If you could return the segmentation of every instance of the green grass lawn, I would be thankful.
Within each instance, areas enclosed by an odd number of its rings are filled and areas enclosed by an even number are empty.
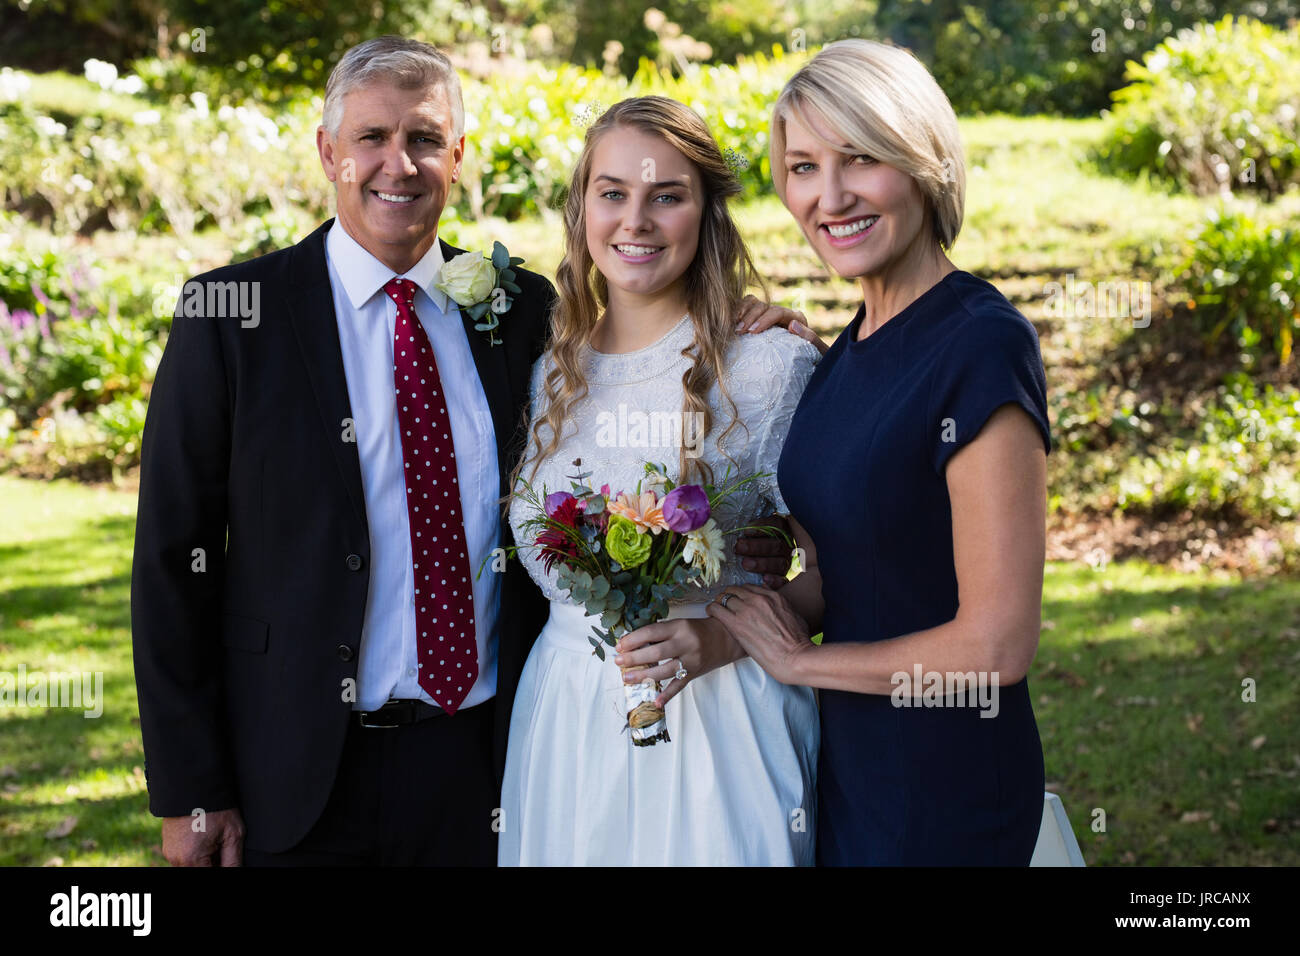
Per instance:
[[[1300,658],[1300,635],[1294,609],[1300,604],[1300,581],[1279,578],[1243,583],[1225,575],[1177,574],[1135,563],[1103,566],[1052,564],[1046,576],[1043,641],[1030,679],[1044,747],[1049,787],[1062,797],[1088,864],[1300,864],[1300,708],[1294,678]],[[0,865],[144,865],[158,863],[158,822],[147,813],[130,645],[129,588],[135,494],[61,482],[44,484],[0,476],[0,672],[101,671],[105,697],[102,717],[86,719],[80,710],[0,707]],[[1242,680],[1255,680],[1257,702],[1242,702]],[[1105,832],[1092,830],[1096,809],[1105,811]]]

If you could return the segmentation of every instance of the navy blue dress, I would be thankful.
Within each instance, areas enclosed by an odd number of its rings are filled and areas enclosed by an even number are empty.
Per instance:
[[[1008,402],[1021,406],[1039,426],[1046,451],[1051,451],[1044,372],[1035,329],[992,285],[963,271],[954,271],[859,343],[863,308],[820,361],[795,413],[778,467],[779,488],[792,514],[808,531],[816,547],[825,600],[824,643],[886,640],[946,623],[956,616],[958,597],[945,466],[952,455],[975,437],[994,411]],[[967,706],[897,707],[889,696],[820,690],[821,746],[818,770],[817,858],[821,865],[1027,865],[1035,846],[1043,808],[1044,766],[1027,680],[999,688],[996,717],[983,716],[976,694],[966,697]]]

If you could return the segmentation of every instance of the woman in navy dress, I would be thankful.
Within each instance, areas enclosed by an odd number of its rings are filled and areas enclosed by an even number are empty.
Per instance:
[[[904,50],[859,39],[829,44],[787,84],[774,110],[771,162],[776,189],[823,262],[860,285],[864,303],[815,370],[796,411],[777,473],[806,571],[780,591],[734,585],[707,608],[764,668],[781,681],[820,688],[822,744],[818,769],[818,862],[827,865],[1028,865],[1035,846],[1043,809],[1043,760],[1026,677],[1038,644],[1045,545],[1046,454],[1051,447],[1042,361],[1034,328],[992,285],[955,267],[946,255],[961,225],[965,176],[956,119],[946,98],[925,68]]]

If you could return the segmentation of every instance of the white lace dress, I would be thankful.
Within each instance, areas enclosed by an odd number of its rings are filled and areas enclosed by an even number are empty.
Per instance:
[[[691,680],[666,706],[670,742],[635,748],[626,730],[621,674],[610,653],[600,662],[587,639],[593,622],[547,576],[523,527],[530,510],[516,497],[508,515],[526,568],[551,602],[551,614],[526,663],[514,703],[503,789],[499,865],[810,865],[814,862],[815,780],[820,728],[813,690],[780,684],[748,658]],[[679,448],[659,444],[677,437],[645,424],[681,418],[682,376],[691,360],[680,353],[693,341],[693,325],[687,316],[658,342],[636,352],[612,355],[585,350],[590,393],[573,411],[560,449],[542,464],[532,481],[537,491],[569,490],[577,457],[593,485],[631,491],[643,477],[645,461],[663,462],[677,479]],[[776,485],[775,470],[791,417],[819,354],[813,346],[779,328],[737,338],[727,356],[727,385],[740,419],[723,445],[740,474],[770,473],[733,497],[737,510],[717,516],[724,527],[738,527],[785,508]],[[670,617],[704,617],[706,603],[727,585],[762,581],[735,563],[730,535],[719,583],[671,609]],[[715,441],[732,416],[715,383],[710,396],[715,430],[700,450],[719,481],[729,465]],[[533,368],[531,392],[535,407],[549,352]],[[530,444],[526,476],[537,447]]]

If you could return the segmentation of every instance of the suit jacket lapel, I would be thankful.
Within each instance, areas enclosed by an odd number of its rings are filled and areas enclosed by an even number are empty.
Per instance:
[[[493,422],[500,476],[500,495],[506,495],[509,472],[507,452],[515,424],[516,412],[511,394],[505,345],[491,346],[488,333],[474,330],[475,321],[461,310],[460,314],[480,380],[487,399]],[[445,261],[466,252],[439,239]],[[503,337],[499,329],[498,337]]]
[[[368,530],[357,442],[343,441],[344,421],[352,416],[325,253],[325,237],[333,222],[332,218],[293,248],[290,263],[290,283],[286,298],[289,317],[301,350],[323,426],[354,510],[362,525]]]

